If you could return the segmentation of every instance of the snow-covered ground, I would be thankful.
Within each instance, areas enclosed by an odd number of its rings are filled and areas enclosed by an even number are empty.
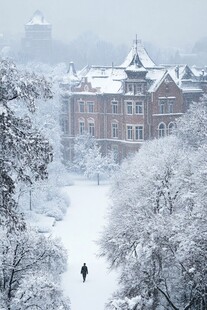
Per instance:
[[[107,265],[104,259],[98,257],[98,246],[96,242],[103,227],[109,201],[107,195],[109,187],[108,184],[97,186],[95,182],[80,180],[75,180],[74,185],[65,188],[70,198],[70,204],[68,211],[64,220],[57,223],[54,229],[55,236],[60,236],[64,245],[68,251],[68,270],[63,276],[63,286],[65,293],[71,299],[71,310],[103,310],[105,304],[110,296],[116,289],[116,276],[115,272],[109,272]],[[80,272],[83,262],[87,264],[89,273],[84,284]]]

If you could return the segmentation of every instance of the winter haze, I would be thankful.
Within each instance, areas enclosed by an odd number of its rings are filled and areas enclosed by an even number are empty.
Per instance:
[[[41,10],[46,18],[53,26],[53,38],[66,42],[71,40],[82,33],[90,31],[95,33],[104,40],[118,44],[122,43],[130,45],[136,33],[142,40],[154,43],[162,47],[182,47],[194,43],[198,40],[206,35],[207,21],[206,16],[207,0],[167,0],[147,0],[143,1],[137,0],[98,0],[83,0],[77,1],[59,0],[0,0],[0,33],[3,33],[16,36],[22,36],[24,32],[24,24],[28,22],[37,9]]]

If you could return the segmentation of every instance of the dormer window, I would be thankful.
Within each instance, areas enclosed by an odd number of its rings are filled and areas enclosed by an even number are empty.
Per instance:
[[[128,84],[128,92],[131,92],[129,93],[133,92],[133,84],[129,83],[131,84]]]
[[[135,87],[136,92],[135,90],[136,94],[138,94],[142,93],[143,89],[142,84],[136,84]]]

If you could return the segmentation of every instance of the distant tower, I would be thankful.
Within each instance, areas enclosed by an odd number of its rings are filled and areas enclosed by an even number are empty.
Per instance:
[[[25,37],[22,42],[23,44],[23,52],[27,59],[31,60],[35,60],[45,62],[50,62],[52,57],[52,28],[51,24],[46,21],[42,13],[38,9],[33,15],[32,19],[25,25]]]

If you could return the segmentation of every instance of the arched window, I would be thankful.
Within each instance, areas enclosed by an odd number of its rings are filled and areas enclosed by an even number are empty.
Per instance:
[[[92,136],[94,137],[95,135],[95,123],[93,119],[91,118],[89,119],[88,120],[88,133]]]
[[[82,135],[84,134],[85,130],[85,120],[82,118],[80,118],[79,121],[79,134]]]
[[[172,122],[168,124],[168,133],[169,135],[173,133],[172,132],[175,126],[173,122]]]
[[[158,127],[158,135],[159,139],[160,137],[164,137],[166,133],[166,125],[164,123],[160,123]]]

